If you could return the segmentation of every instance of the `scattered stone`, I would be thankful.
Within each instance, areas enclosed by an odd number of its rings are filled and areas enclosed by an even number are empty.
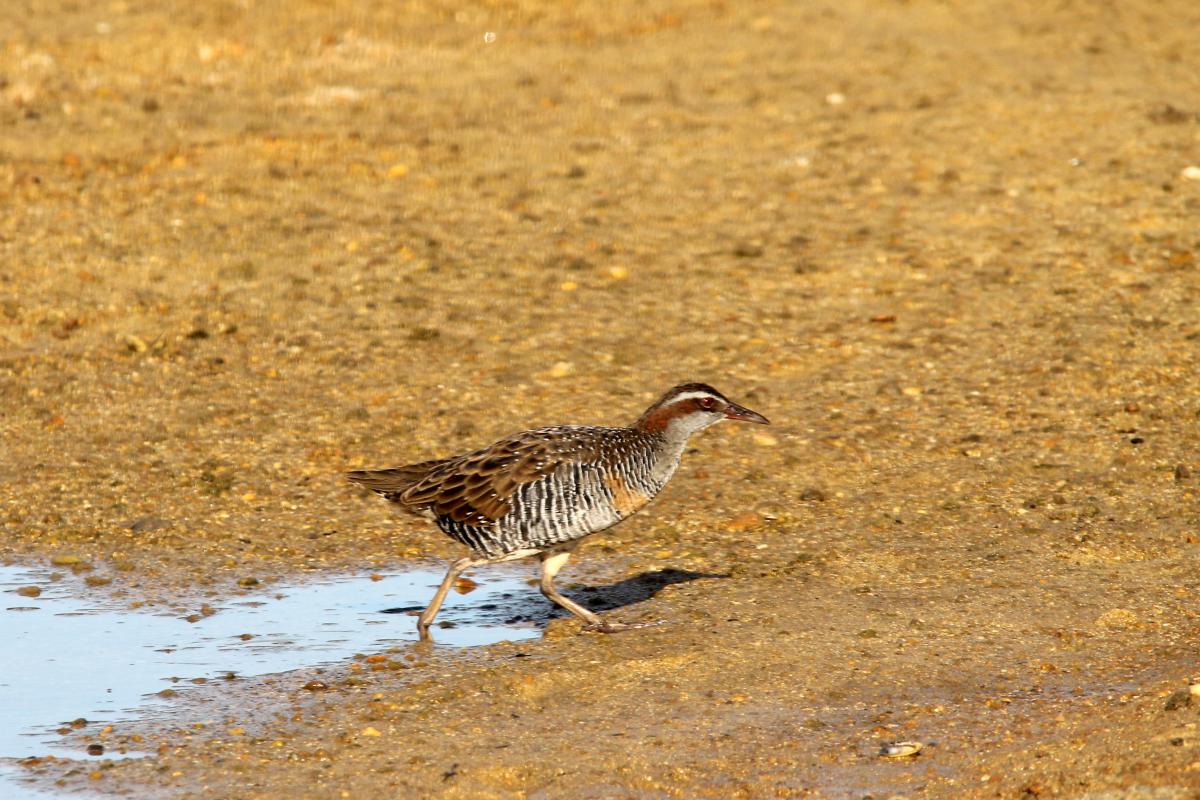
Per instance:
[[[255,577],[245,577],[238,580],[238,585],[245,587],[251,587],[259,585],[259,580]]]
[[[82,563],[83,559],[79,556],[70,554],[61,554],[52,557],[50,561],[51,565],[56,566],[70,566]]]
[[[1182,124],[1194,121],[1200,121],[1200,114],[1185,111],[1168,104],[1164,104],[1152,110],[1147,114],[1148,119],[1157,124]]]
[[[752,511],[748,511],[737,515],[730,519],[726,524],[726,530],[732,532],[742,532],[752,530],[761,527],[765,522],[765,518],[761,515]]]
[[[1189,479],[1192,475],[1190,468],[1186,465],[1180,464],[1175,466],[1174,471],[1174,477],[1175,481],[1180,482]]]
[[[1139,618],[1136,613],[1127,609],[1119,608],[1115,608],[1101,615],[1096,621],[1097,625],[1111,629],[1130,629],[1138,626],[1140,622]]]
[[[104,745],[97,743],[87,745],[86,751],[89,756],[99,756],[104,754],[105,750]]]
[[[437,339],[441,336],[440,330],[436,328],[417,326],[410,330],[407,338],[411,341],[431,341]]]
[[[761,447],[773,447],[778,445],[778,440],[774,435],[763,433],[757,433],[752,437],[755,444]]]
[[[362,736],[376,737],[383,736],[376,728],[369,726],[360,731]]]
[[[1176,786],[1156,786],[1134,785],[1120,788],[1091,791],[1077,796],[1079,800],[1194,800],[1195,796],[1189,789]]]
[[[108,576],[98,575],[89,575],[85,577],[85,584],[91,587],[95,587],[106,586],[112,583],[112,578]]]
[[[325,683],[319,680],[313,679],[304,684],[303,689],[310,691],[324,691],[329,689],[329,686]]]
[[[1200,166],[1191,165],[1182,170],[1181,175],[1186,180],[1200,181]]]
[[[811,502],[825,502],[827,499],[827,494],[821,489],[817,487],[808,487],[801,492],[800,497],[800,501]]]
[[[919,754],[924,746],[921,742],[913,741],[903,741],[901,742],[895,742],[882,745],[879,753],[880,757],[896,759],[913,757]]]
[[[17,589],[16,593],[21,596],[34,598],[40,596],[42,592],[41,588],[36,586],[24,586]]]
[[[1164,704],[1164,710],[1169,711],[1174,711],[1183,708],[1189,708],[1193,703],[1193,695],[1189,687],[1176,690],[1169,695]]]
[[[151,532],[171,527],[173,524],[171,520],[147,515],[127,523],[126,527],[130,530],[135,533]]]

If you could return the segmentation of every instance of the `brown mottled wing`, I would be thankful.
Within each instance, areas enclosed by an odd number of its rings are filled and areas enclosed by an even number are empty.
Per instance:
[[[435,516],[486,528],[510,512],[513,497],[520,487],[549,475],[564,464],[593,459],[597,454],[595,439],[585,432],[559,428],[525,432],[500,441],[489,447],[448,461],[407,489],[398,499],[401,504],[416,510],[429,509]]]

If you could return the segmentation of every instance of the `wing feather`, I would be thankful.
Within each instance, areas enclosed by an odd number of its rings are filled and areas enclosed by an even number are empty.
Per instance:
[[[437,516],[481,526],[490,526],[510,512],[514,496],[523,486],[547,476],[564,464],[594,460],[598,455],[598,441],[589,432],[568,428],[551,428],[522,433],[500,441],[485,449],[440,462],[425,462],[436,465],[397,496],[389,498],[415,511],[430,510]]]

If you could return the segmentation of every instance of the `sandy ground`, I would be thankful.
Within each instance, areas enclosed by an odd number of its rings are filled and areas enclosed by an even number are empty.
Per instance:
[[[0,33],[0,557],[22,563],[76,557],[98,596],[154,605],[217,602],[309,571],[397,569],[407,559],[456,555],[451,541],[343,483],[340,472],[455,453],[536,424],[628,422],[671,383],[703,379],[774,420],[771,430],[724,426],[700,436],[671,487],[648,513],[588,541],[563,584],[585,583],[610,614],[666,624],[618,636],[578,635],[574,621],[553,619],[543,640],[464,653],[418,647],[340,666],[328,692],[303,691],[304,675],[211,692],[228,715],[202,727],[170,722],[113,732],[158,752],[146,760],[105,765],[46,762],[29,768],[45,782],[137,797],[758,798],[1191,798],[1200,796],[1200,706],[1172,694],[1200,678],[1200,263],[1200,123],[1200,6],[1192,2],[713,2],[585,3],[16,2]],[[927,745],[915,760],[878,759],[881,743],[915,739]]]

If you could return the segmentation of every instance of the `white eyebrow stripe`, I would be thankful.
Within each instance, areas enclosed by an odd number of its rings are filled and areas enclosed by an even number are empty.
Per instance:
[[[684,392],[671,399],[669,404],[672,404],[686,400],[703,398],[722,399],[708,392],[700,391]]]

